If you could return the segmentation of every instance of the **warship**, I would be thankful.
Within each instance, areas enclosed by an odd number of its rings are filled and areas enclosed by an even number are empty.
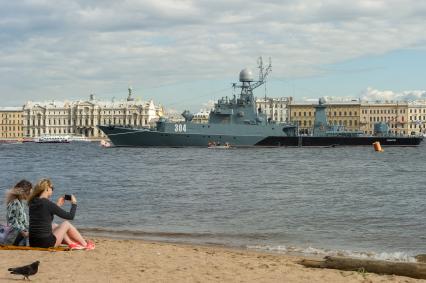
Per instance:
[[[314,126],[312,135],[299,135],[298,126],[292,123],[280,123],[267,118],[266,114],[256,107],[253,91],[264,83],[272,68],[270,59],[268,66],[264,66],[261,58],[259,58],[259,77],[256,82],[252,73],[248,68],[242,70],[239,75],[240,84],[233,84],[234,89],[241,89],[239,97],[233,96],[232,98],[224,97],[219,99],[210,113],[208,123],[192,123],[193,115],[188,110],[181,113],[185,121],[179,122],[173,122],[161,117],[156,123],[155,128],[146,128],[121,125],[97,125],[106,134],[115,147],[206,147],[210,144],[228,144],[234,147],[249,147],[256,146],[271,147],[289,146],[293,147],[314,146],[337,146],[360,145],[370,145],[374,142],[379,142],[384,146],[418,146],[424,137],[404,136],[390,136],[382,126],[378,128],[378,136],[367,136],[360,132],[353,132],[345,131],[343,127],[328,125],[325,112],[326,104],[324,99],[320,99],[316,109]]]

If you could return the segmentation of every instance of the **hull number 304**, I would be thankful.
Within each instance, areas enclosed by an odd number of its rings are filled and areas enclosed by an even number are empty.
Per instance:
[[[175,130],[173,131],[178,132],[186,132],[186,124],[175,124]]]

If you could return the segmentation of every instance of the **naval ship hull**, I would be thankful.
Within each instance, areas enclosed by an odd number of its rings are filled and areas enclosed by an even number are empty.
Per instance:
[[[215,134],[185,133],[174,133],[162,132],[154,130],[134,129],[115,126],[98,126],[108,137],[115,146],[122,147],[202,147],[207,147],[211,141],[226,143],[227,142],[233,146],[253,146],[262,141],[266,137],[259,135],[237,135]]]
[[[153,130],[143,129],[137,129],[115,126],[98,126],[108,137],[115,146],[121,147],[206,147],[212,141],[225,143],[226,142],[235,147],[247,147],[251,146],[268,147],[323,147],[346,146],[369,146],[378,141],[383,146],[418,146],[424,137],[391,137],[359,136],[354,137],[334,136],[326,136],[322,137],[312,136],[273,136],[251,135],[229,135],[209,134],[187,133],[170,133]]]

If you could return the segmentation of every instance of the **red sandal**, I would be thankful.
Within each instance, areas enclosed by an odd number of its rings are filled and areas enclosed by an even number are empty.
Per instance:
[[[78,243],[72,243],[67,246],[72,250],[82,250],[86,248]]]
[[[85,248],[87,250],[94,250],[95,248],[95,244],[91,241],[87,241],[87,244]]]

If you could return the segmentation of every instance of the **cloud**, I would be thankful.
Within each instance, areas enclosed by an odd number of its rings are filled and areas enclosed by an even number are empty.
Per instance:
[[[425,46],[426,40],[425,25],[426,3],[410,0],[315,1],[311,0],[301,1],[278,0],[260,1],[225,0],[211,1],[204,0],[120,1],[72,0],[68,1],[25,0],[21,1],[3,1],[0,13],[0,97],[12,101],[39,100],[51,98],[72,98],[81,97],[93,91],[107,96],[125,89],[130,84],[143,91],[145,98],[154,87],[184,81],[193,81],[217,79],[236,79],[240,69],[248,65],[255,68],[256,58],[260,55],[271,56],[273,60],[273,75],[277,78],[293,78],[317,75],[325,71],[319,67],[363,56],[386,53],[395,50]],[[189,95],[182,92],[168,95]]]
[[[407,101],[426,100],[426,90],[412,90],[399,92],[395,92],[390,90],[379,90],[369,87],[368,87],[362,95],[362,100],[373,101]]]

